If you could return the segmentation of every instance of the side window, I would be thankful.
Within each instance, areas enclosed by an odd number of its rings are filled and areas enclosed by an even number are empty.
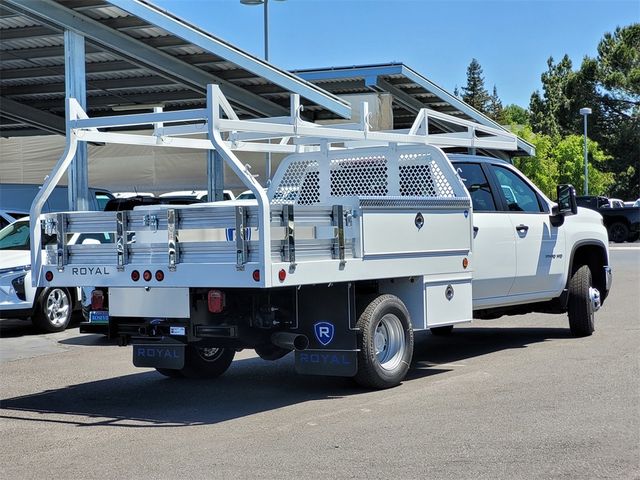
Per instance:
[[[0,250],[29,250],[29,245],[30,231],[28,222],[16,222],[2,230],[0,237]]]
[[[541,212],[543,211],[539,203],[538,198],[534,190],[521,178],[509,169],[503,167],[491,165],[500,186],[509,211],[526,212]]]
[[[470,194],[472,201],[474,211],[480,212],[485,211],[495,211],[496,207],[488,181],[480,165],[475,163],[455,163],[454,167],[465,185]]]
[[[104,211],[107,204],[114,197],[105,193],[101,192],[97,192],[95,195],[97,204],[99,209],[102,211]]]

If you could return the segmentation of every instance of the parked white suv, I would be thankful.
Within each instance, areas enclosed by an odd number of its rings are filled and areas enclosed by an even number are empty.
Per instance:
[[[29,217],[24,217],[0,230],[0,318],[13,318],[32,319],[34,326],[45,332],[57,332],[66,329],[71,320],[73,311],[80,307],[81,294],[80,289],[56,287],[46,288],[34,288],[31,281]],[[70,244],[81,243],[106,243],[112,241],[109,234],[76,234],[70,239]],[[43,233],[43,247],[55,241],[55,237],[49,236]]]

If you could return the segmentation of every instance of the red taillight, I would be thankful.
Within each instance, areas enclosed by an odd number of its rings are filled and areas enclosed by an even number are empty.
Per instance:
[[[135,282],[136,282],[140,279],[140,275],[139,271],[135,270],[134,269],[131,273],[131,279]]]
[[[254,281],[259,282],[260,280],[260,270],[254,270],[252,274]]]
[[[283,269],[281,269],[278,273],[278,277],[281,282],[283,282],[286,278],[286,271]]]
[[[104,294],[102,290],[93,290],[91,296],[91,309],[95,311],[98,310],[102,310],[104,307]]]
[[[157,270],[155,274],[155,277],[158,282],[160,282],[164,280],[164,272],[161,270]]]
[[[208,295],[208,310],[212,313],[220,313],[224,310],[225,304],[225,296],[223,292],[219,290],[209,290]]]
[[[46,281],[50,282],[52,281],[54,276],[53,273],[54,272],[48,271],[45,273],[45,277]]]
[[[143,274],[143,279],[148,282],[149,281],[152,279],[152,275],[151,271],[147,270],[145,270]]]

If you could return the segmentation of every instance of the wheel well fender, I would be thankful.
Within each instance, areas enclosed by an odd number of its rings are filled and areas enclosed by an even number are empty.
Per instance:
[[[587,265],[591,272],[594,286],[600,291],[602,303],[607,296],[606,287],[606,280],[604,266],[608,266],[608,258],[606,246],[601,242],[597,240],[587,240],[582,242],[577,242],[572,249],[569,265],[567,283],[567,289],[572,276],[582,265]]]

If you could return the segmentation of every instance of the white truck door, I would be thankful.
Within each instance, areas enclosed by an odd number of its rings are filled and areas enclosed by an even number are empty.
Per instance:
[[[566,261],[564,229],[551,226],[548,207],[527,181],[511,169],[498,165],[490,166],[501,189],[502,199],[508,212],[505,216],[509,217],[513,230],[516,235],[516,271],[515,280],[509,294],[510,296],[525,295],[536,295],[543,297],[550,293],[556,294],[561,291]]]
[[[508,215],[497,211],[498,198],[491,188],[481,164],[470,162],[454,162],[454,166],[470,194],[473,206],[473,213],[474,233],[472,267],[473,271],[473,279],[472,286],[474,306],[490,306],[494,300],[508,295],[513,283],[516,271],[516,235]]]

